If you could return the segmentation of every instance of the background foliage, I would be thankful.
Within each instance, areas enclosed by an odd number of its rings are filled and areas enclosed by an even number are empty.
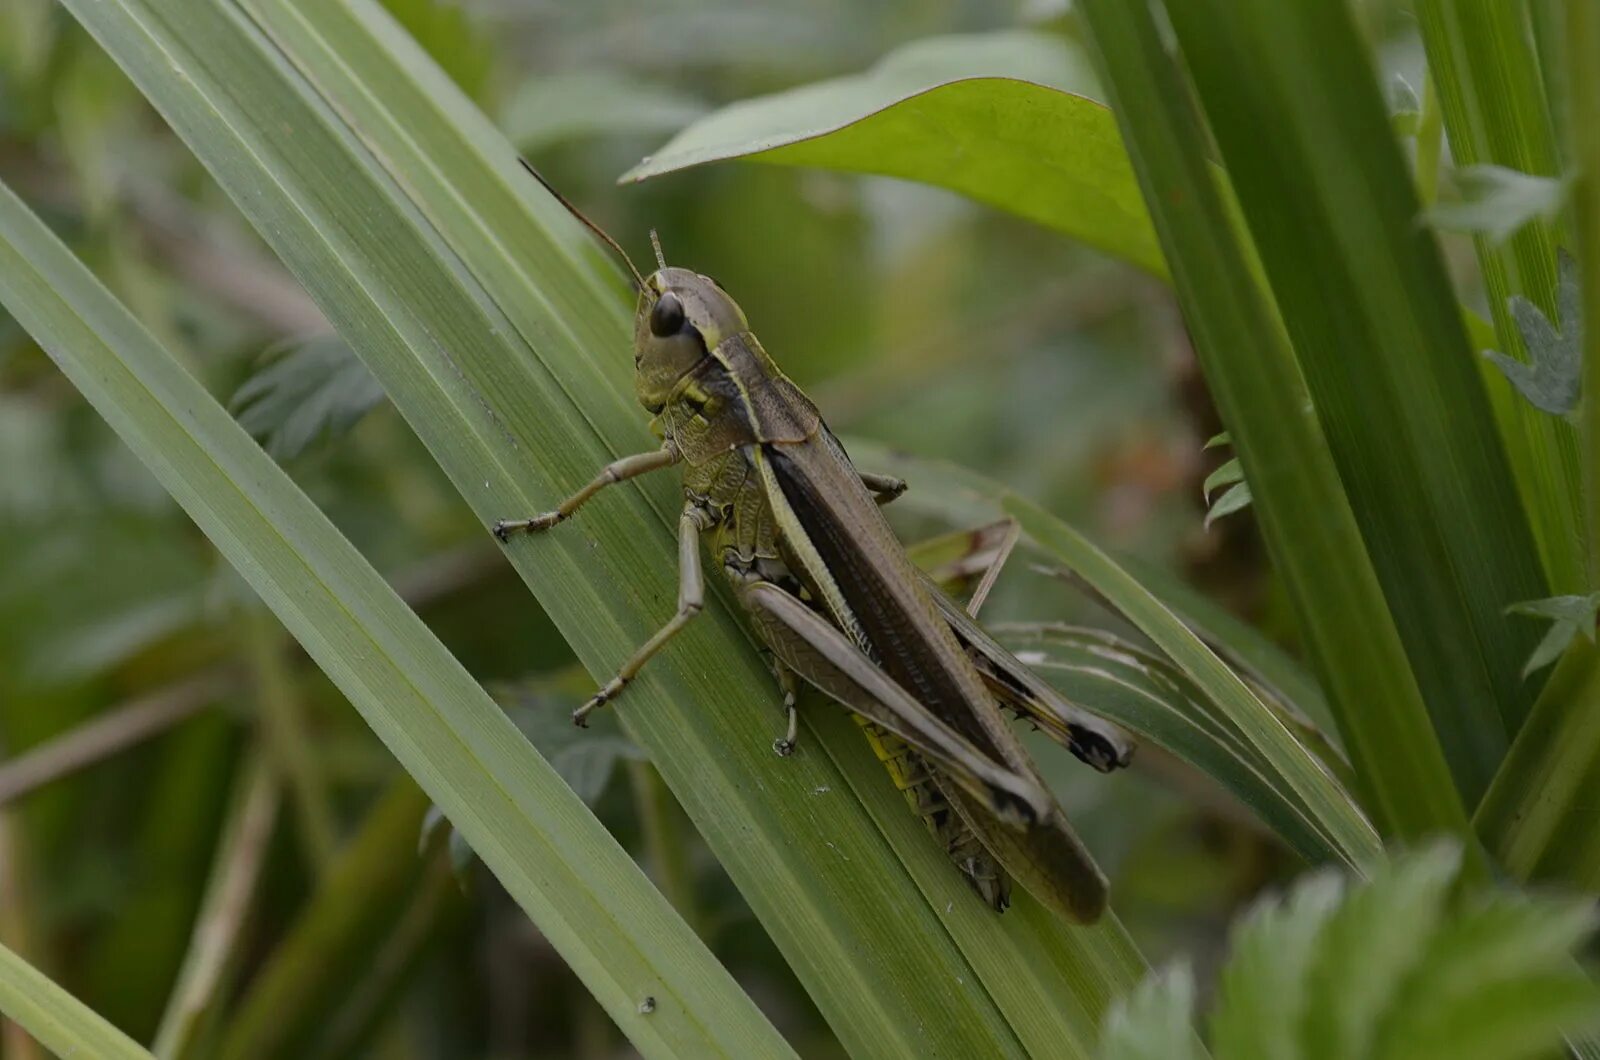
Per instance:
[[[1594,1018],[1594,988],[1570,961],[1591,926],[1583,901],[1474,895],[1491,874],[1588,892],[1600,884],[1600,840],[1581,809],[1596,780],[1593,534],[1584,536],[1579,390],[1586,253],[1566,219],[1591,193],[1560,164],[1562,107],[1587,89],[1558,53],[1560,4],[1357,4],[1200,4],[1172,21],[1183,74],[1142,4],[788,4],[226,0],[10,1],[0,9],[0,163],[10,316],[0,316],[0,1004],[48,1043],[172,1056],[527,1056],[694,1055],[708,1032],[732,1055],[787,1045],[803,1056],[981,1047],[998,1055],[1092,1054],[1111,1004],[1151,965],[1183,960],[1115,1009],[1110,1055],[1296,1055],[1297,1026],[1334,1026],[1356,1055],[1454,1055],[1447,1031],[1489,991],[1528,1000],[1477,1038],[1519,1056]],[[482,528],[642,439],[626,397],[625,305],[610,267],[521,177],[470,103],[630,249],[656,227],[670,259],[720,278],[862,464],[910,479],[893,521],[935,570],[965,546],[937,536],[1014,514],[1036,543],[1002,580],[985,619],[1049,681],[1142,736],[1135,769],[1100,778],[1037,738],[1040,765],[1113,882],[1115,918],[1094,932],[1065,933],[1024,901],[1000,923],[969,901],[848,726],[817,716],[814,757],[779,764],[765,752],[774,694],[726,619],[663,666],[657,697],[577,737],[564,718],[602,668],[666,614],[673,578],[649,552],[672,487],[660,482],[591,522],[605,556],[571,536],[556,561],[519,546],[508,565]],[[1316,864],[1375,876],[1347,893],[1321,875],[1228,933],[1235,915]],[[1390,970],[1395,1006],[1327,1005],[1369,962]],[[1387,869],[1381,851],[1443,832],[1456,843]],[[212,70],[208,40],[282,60]],[[586,820],[559,776],[645,871],[665,903]],[[1260,1014],[1261,997],[1300,976],[1303,1007]],[[183,451],[215,457],[224,477],[155,466]],[[671,992],[624,988],[663,964],[684,970]],[[627,911],[596,943],[581,904]],[[1418,931],[1402,945],[1371,927],[1410,911]],[[290,567],[303,561],[327,597],[320,617]],[[8,1023],[0,1056],[33,1057],[39,1047]],[[561,887],[543,875],[542,843],[573,864]],[[549,774],[493,711],[480,684],[555,770]],[[30,209],[91,269],[103,292],[34,224]],[[216,484],[235,483],[260,517],[226,508]],[[463,732],[471,766],[439,756]],[[296,120],[337,130],[308,147]],[[106,383],[121,363],[148,388]]]

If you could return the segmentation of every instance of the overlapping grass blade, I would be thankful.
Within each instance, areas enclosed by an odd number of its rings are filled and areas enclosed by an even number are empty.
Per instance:
[[[1298,742],[1279,717],[1172,612],[1104,553],[1070,527],[1029,502],[1011,496],[1003,508],[1021,523],[1023,529],[1044,552],[1068,567],[1111,601],[1183,671],[1262,758],[1272,763],[1308,820],[1345,863],[1359,870],[1375,862],[1383,852],[1378,836],[1352,799],[1307,748]]]
[[[150,1054],[8,948],[0,945],[0,1014],[14,1021],[38,1041],[60,1056],[90,1056],[107,1060],[151,1060]]]
[[[1588,890],[1600,889],[1600,827],[1596,826],[1593,797],[1600,785],[1600,649],[1581,639],[1575,642],[1556,668],[1473,818],[1485,845],[1509,874],[1520,880],[1559,881]]]
[[[1255,241],[1356,521],[1462,797],[1471,804],[1480,796],[1531,704],[1533,690],[1520,675],[1534,635],[1506,618],[1508,604],[1548,595],[1546,580],[1436,241],[1418,222],[1419,207],[1363,42],[1342,3],[1283,4],[1274,0],[1200,0],[1167,7]],[[1247,478],[1262,492],[1246,456]]]
[[[329,521],[203,389],[6,189],[0,186],[0,301],[39,342],[242,574],[463,834],[643,1054],[658,1056],[792,1056],[770,1025],[624,852],[476,683]],[[638,1007],[644,996],[657,998],[648,1017]]]
[[[520,172],[508,144],[370,1],[69,0],[69,7],[115,55],[321,303],[483,520],[542,509],[617,455],[655,445],[629,395],[628,324],[620,279],[579,226]],[[1113,921],[1090,933],[1015,916],[996,919],[966,894],[858,738],[820,717],[791,761],[771,757],[778,694],[725,607],[711,606],[629,692],[622,714],[848,1048],[869,1055],[922,1054],[931,1040],[958,1052],[1010,1055],[1092,1041],[1109,981],[1130,982],[1140,963]],[[562,532],[515,544],[510,556],[591,673],[607,674],[670,613],[675,485],[666,477],[611,491]]]
[[[1302,637],[1313,658],[1357,774],[1364,806],[1384,834],[1417,838],[1442,829],[1467,838],[1469,826],[1341,482],[1275,312],[1251,280],[1247,248],[1240,246],[1206,159],[1205,138],[1193,120],[1193,106],[1147,6],[1107,0],[1085,0],[1082,10],[1097,45],[1109,90],[1173,273],[1174,283],[1202,368],[1239,452],[1274,565],[1285,581]]]
[[[1559,176],[1559,155],[1541,80],[1540,63],[1525,25],[1523,5],[1493,0],[1421,0],[1416,11],[1456,165],[1491,164],[1539,176]],[[1532,408],[1497,371],[1487,373],[1487,387],[1554,592],[1579,593],[1586,584],[1581,536],[1581,487],[1576,434],[1570,424]],[[1509,307],[1512,294],[1528,298],[1555,320],[1559,225],[1536,217],[1502,245],[1481,234],[1475,238],[1477,254],[1495,324],[1499,350],[1522,360],[1529,358]]]
[[[1046,623],[1001,623],[991,629],[997,638],[1069,700],[1123,726],[1139,738],[1140,743],[1157,745],[1199,769],[1234,796],[1306,860],[1314,864],[1343,860],[1342,854],[1275,767],[1241,732],[1231,718],[1176,668],[1103,631]]]

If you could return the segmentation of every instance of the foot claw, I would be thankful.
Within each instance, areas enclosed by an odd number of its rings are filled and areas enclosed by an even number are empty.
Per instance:
[[[795,749],[795,743],[785,738],[779,738],[774,740],[772,746],[775,753],[780,757],[787,757],[791,755]]]

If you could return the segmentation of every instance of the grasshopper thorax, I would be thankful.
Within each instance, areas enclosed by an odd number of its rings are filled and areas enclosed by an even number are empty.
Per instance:
[[[653,413],[660,413],[678,382],[726,338],[749,330],[743,311],[714,280],[685,268],[665,267],[649,276],[640,292],[635,320],[635,343],[636,389],[640,402]]]

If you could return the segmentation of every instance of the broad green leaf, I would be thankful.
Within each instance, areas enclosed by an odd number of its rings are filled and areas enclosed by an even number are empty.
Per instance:
[[[68,0],[69,6],[129,72],[316,298],[483,521],[545,509],[617,456],[656,445],[631,392],[627,293],[616,268],[583,228],[521,171],[510,146],[369,0]],[[1089,931],[1068,931],[1025,902],[999,920],[972,896],[911,814],[849,719],[822,712],[808,718],[800,753],[779,763],[771,754],[778,694],[715,582],[709,608],[650,666],[617,709],[848,1049],[875,1055],[921,1055],[931,1040],[963,1053],[1089,1052],[1104,1004],[1142,965],[1114,918]],[[679,489],[670,473],[610,491],[560,532],[514,542],[507,553],[591,676],[607,677],[670,613]],[[632,1032],[660,1023],[662,1007],[645,1020],[635,1000],[623,1013]],[[462,831],[493,868],[479,835]]]
[[[1548,595],[1548,581],[1436,240],[1415,227],[1419,206],[1407,166],[1391,133],[1364,40],[1345,4],[1285,4],[1272,0],[1201,0],[1168,6],[1176,35],[1253,236],[1341,482],[1463,801],[1479,798],[1534,697],[1519,673],[1533,639],[1503,613],[1510,602]],[[1247,476],[1258,502],[1269,487],[1251,467],[1249,446],[1242,446]],[[1302,131],[1293,135],[1263,136],[1266,129]],[[1324,668],[1345,663],[1319,655]]]
[[[1580,316],[1586,321],[1600,321],[1600,180],[1595,176],[1600,173],[1600,67],[1589,60],[1600,45],[1600,15],[1589,5],[1569,4],[1563,30],[1567,47],[1565,69],[1569,85],[1566,110],[1571,136],[1572,167],[1580,174],[1573,189],[1573,213],[1577,234]],[[1580,427],[1587,578],[1581,589],[1592,589],[1600,579],[1600,401],[1591,396],[1600,393],[1600,325],[1585,328],[1582,338],[1582,391],[1592,397],[1582,405]]]
[[[0,298],[255,589],[470,842],[640,1050],[651,1055],[789,1055],[781,1039],[622,850],[394,591],[209,395],[6,189],[0,187]],[[648,1021],[636,1011],[639,996],[657,996],[658,1009]]]
[[[732,159],[879,174],[934,184],[1019,215],[1122,258],[1151,273],[1165,275],[1165,267],[1111,113],[1095,97],[1095,81],[1084,58],[1061,38],[1021,30],[986,35],[933,38],[902,47],[865,73],[736,103],[690,126],[620,179],[636,181],[702,164]]]
[[[1421,837],[1443,830],[1469,837],[1467,813],[1452,788],[1448,768],[1342,481],[1273,305],[1252,270],[1252,254],[1218,188],[1208,157],[1208,137],[1195,121],[1196,106],[1151,12],[1143,5],[1087,0],[1081,5],[1107,78],[1108,87],[1173,273],[1174,285],[1201,365],[1252,487],[1254,508],[1275,569],[1283,579],[1302,640],[1319,675],[1355,771],[1364,807],[1385,835]]]
[[[109,1060],[150,1060],[150,1054],[6,947],[0,944],[0,1013],[13,1021],[35,1039],[62,1057],[87,1056]]]
[[[676,131],[705,114],[707,106],[664,85],[641,82],[617,71],[579,70],[529,78],[511,95],[500,112],[499,124],[506,136],[524,152],[534,152],[554,144],[585,137],[624,134],[660,134]]]
[[[1566,190],[1564,182],[1556,178],[1535,176],[1502,166],[1484,164],[1463,167],[1454,176],[1462,197],[1457,201],[1437,204],[1426,212],[1427,219],[1438,228],[1484,235],[1493,244],[1502,244],[1535,219],[1552,220],[1564,204]]]
[[[343,434],[384,398],[382,388],[344,342],[335,336],[320,336],[276,347],[265,354],[262,366],[239,387],[229,403],[242,426],[261,442],[270,454],[281,460],[293,458],[320,438]]]
[[[1560,332],[1533,302],[1519,295],[1512,296],[1510,309],[1530,360],[1524,362],[1496,351],[1485,351],[1487,355],[1523,397],[1538,409],[1559,416],[1571,415],[1578,406],[1581,382],[1582,315],[1578,297],[1577,262],[1563,252],[1560,256],[1561,277],[1557,292]]]
[[[1309,750],[1297,740],[1280,718],[1169,609],[1103,552],[1071,528],[1025,500],[1011,496],[1003,506],[1040,548],[1080,576],[1098,592],[1109,599],[1185,673],[1236,729],[1251,748],[1280,772],[1285,786],[1305,808],[1309,819],[1346,864],[1361,870],[1382,854],[1378,837],[1349,794],[1344,791]]]

